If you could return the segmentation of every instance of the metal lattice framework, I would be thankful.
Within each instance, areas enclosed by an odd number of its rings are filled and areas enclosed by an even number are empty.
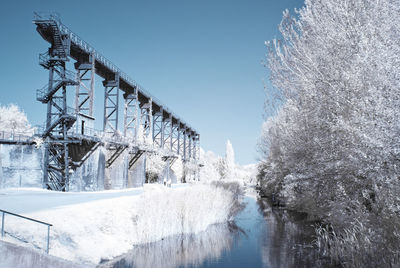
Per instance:
[[[137,131],[138,125],[138,111],[139,113],[138,97],[137,90],[135,90],[134,93],[130,94],[126,94],[124,97],[125,102],[124,111],[124,136],[127,137],[132,137],[132,141],[136,141],[137,140],[138,130]]]
[[[163,137],[164,133],[163,128],[164,124],[163,123],[163,112],[161,108],[160,111],[155,112],[153,118],[153,141],[157,147],[158,146],[159,148],[163,148],[163,143],[164,139]]]
[[[90,53],[87,58],[82,57],[80,60],[75,63],[75,68],[77,71],[77,82],[75,98],[75,109],[77,113],[83,114],[90,118],[94,121],[93,115],[94,93],[95,71],[95,64],[94,53]]]
[[[105,88],[104,93],[105,91],[104,104],[104,118],[103,131],[107,133],[114,134],[116,133],[118,129],[119,95],[119,73],[115,73],[110,80],[103,80],[103,84]]]
[[[99,146],[105,146],[108,151],[106,158],[105,168],[109,168],[122,153],[125,149],[130,148],[126,167],[130,169],[142,155],[160,150],[164,155],[164,159],[170,163],[180,155],[184,162],[198,158],[199,140],[199,134],[190,126],[115,65],[62,23],[57,15],[36,13],[33,22],[36,26],[39,33],[51,46],[46,53],[40,54],[39,59],[39,64],[49,71],[49,81],[47,85],[37,91],[37,100],[47,104],[47,115],[46,124],[41,134],[45,141],[44,187],[55,190],[68,191],[70,170],[82,165],[95,150]],[[93,131],[94,119],[93,115],[95,80],[95,74],[103,78],[104,95],[103,132]],[[74,109],[67,107],[67,88],[71,86],[75,86],[75,98]],[[123,131],[119,132],[119,120],[120,90],[124,99],[124,108]],[[75,73],[66,69],[66,62],[71,59],[75,60]]]
[[[171,151],[172,151],[171,145],[172,133],[172,118],[170,117],[168,118],[164,118],[163,123],[162,121],[164,134],[163,137],[163,148],[165,148]]]

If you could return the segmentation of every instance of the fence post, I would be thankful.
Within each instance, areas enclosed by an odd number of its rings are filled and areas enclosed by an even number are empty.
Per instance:
[[[5,213],[3,210],[2,215],[2,225],[1,232],[3,238],[4,236],[4,223]]]
[[[49,247],[50,233],[50,225],[48,225],[48,229],[47,244],[47,248],[46,251],[48,255],[49,253]]]

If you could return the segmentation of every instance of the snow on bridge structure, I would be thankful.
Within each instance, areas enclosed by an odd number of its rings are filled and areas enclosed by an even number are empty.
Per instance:
[[[39,64],[49,71],[49,82],[41,89],[37,90],[37,100],[47,105],[47,116],[46,123],[41,132],[41,136],[45,141],[44,170],[44,187],[54,190],[63,191],[68,191],[70,171],[80,167],[98,147],[102,146],[107,149],[104,158],[104,169],[109,168],[124,152],[128,152],[129,157],[126,168],[130,169],[142,156],[150,153],[161,152],[163,160],[170,165],[180,155],[184,163],[199,160],[199,133],[143,88],[115,65],[63,24],[57,14],[34,13],[33,23],[36,25],[38,33],[52,46],[44,53],[39,55]],[[93,112],[95,83],[95,74],[104,79],[104,106],[103,131],[93,131],[94,121]],[[123,130],[118,130],[119,122],[120,91],[122,91],[124,109]],[[75,87],[75,99],[73,108],[68,106],[67,95],[67,88]],[[66,64],[70,59],[74,60],[75,72],[66,69]]]

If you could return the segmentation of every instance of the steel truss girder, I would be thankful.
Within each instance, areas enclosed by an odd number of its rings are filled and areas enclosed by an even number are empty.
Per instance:
[[[103,80],[103,85],[105,89],[104,106],[104,113],[103,132],[111,134],[116,134],[118,130],[118,124],[119,90],[119,74],[115,72],[114,78],[107,80]]]

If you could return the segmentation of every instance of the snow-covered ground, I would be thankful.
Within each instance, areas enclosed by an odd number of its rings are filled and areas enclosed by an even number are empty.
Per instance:
[[[228,221],[234,198],[232,193],[220,187],[199,184],[193,185],[175,185],[171,188],[160,185],[147,185],[141,188],[95,192],[65,193],[55,192],[34,188],[4,189],[0,190],[0,208],[53,224],[51,231],[50,248],[50,254],[80,263],[93,264],[98,263],[103,258],[110,259],[131,249],[132,245],[159,240],[170,235],[185,233],[197,233],[202,231],[212,224]],[[11,216],[6,214],[5,223],[5,231],[45,249],[47,231],[47,227]],[[17,242],[14,238],[6,235],[6,240]]]

